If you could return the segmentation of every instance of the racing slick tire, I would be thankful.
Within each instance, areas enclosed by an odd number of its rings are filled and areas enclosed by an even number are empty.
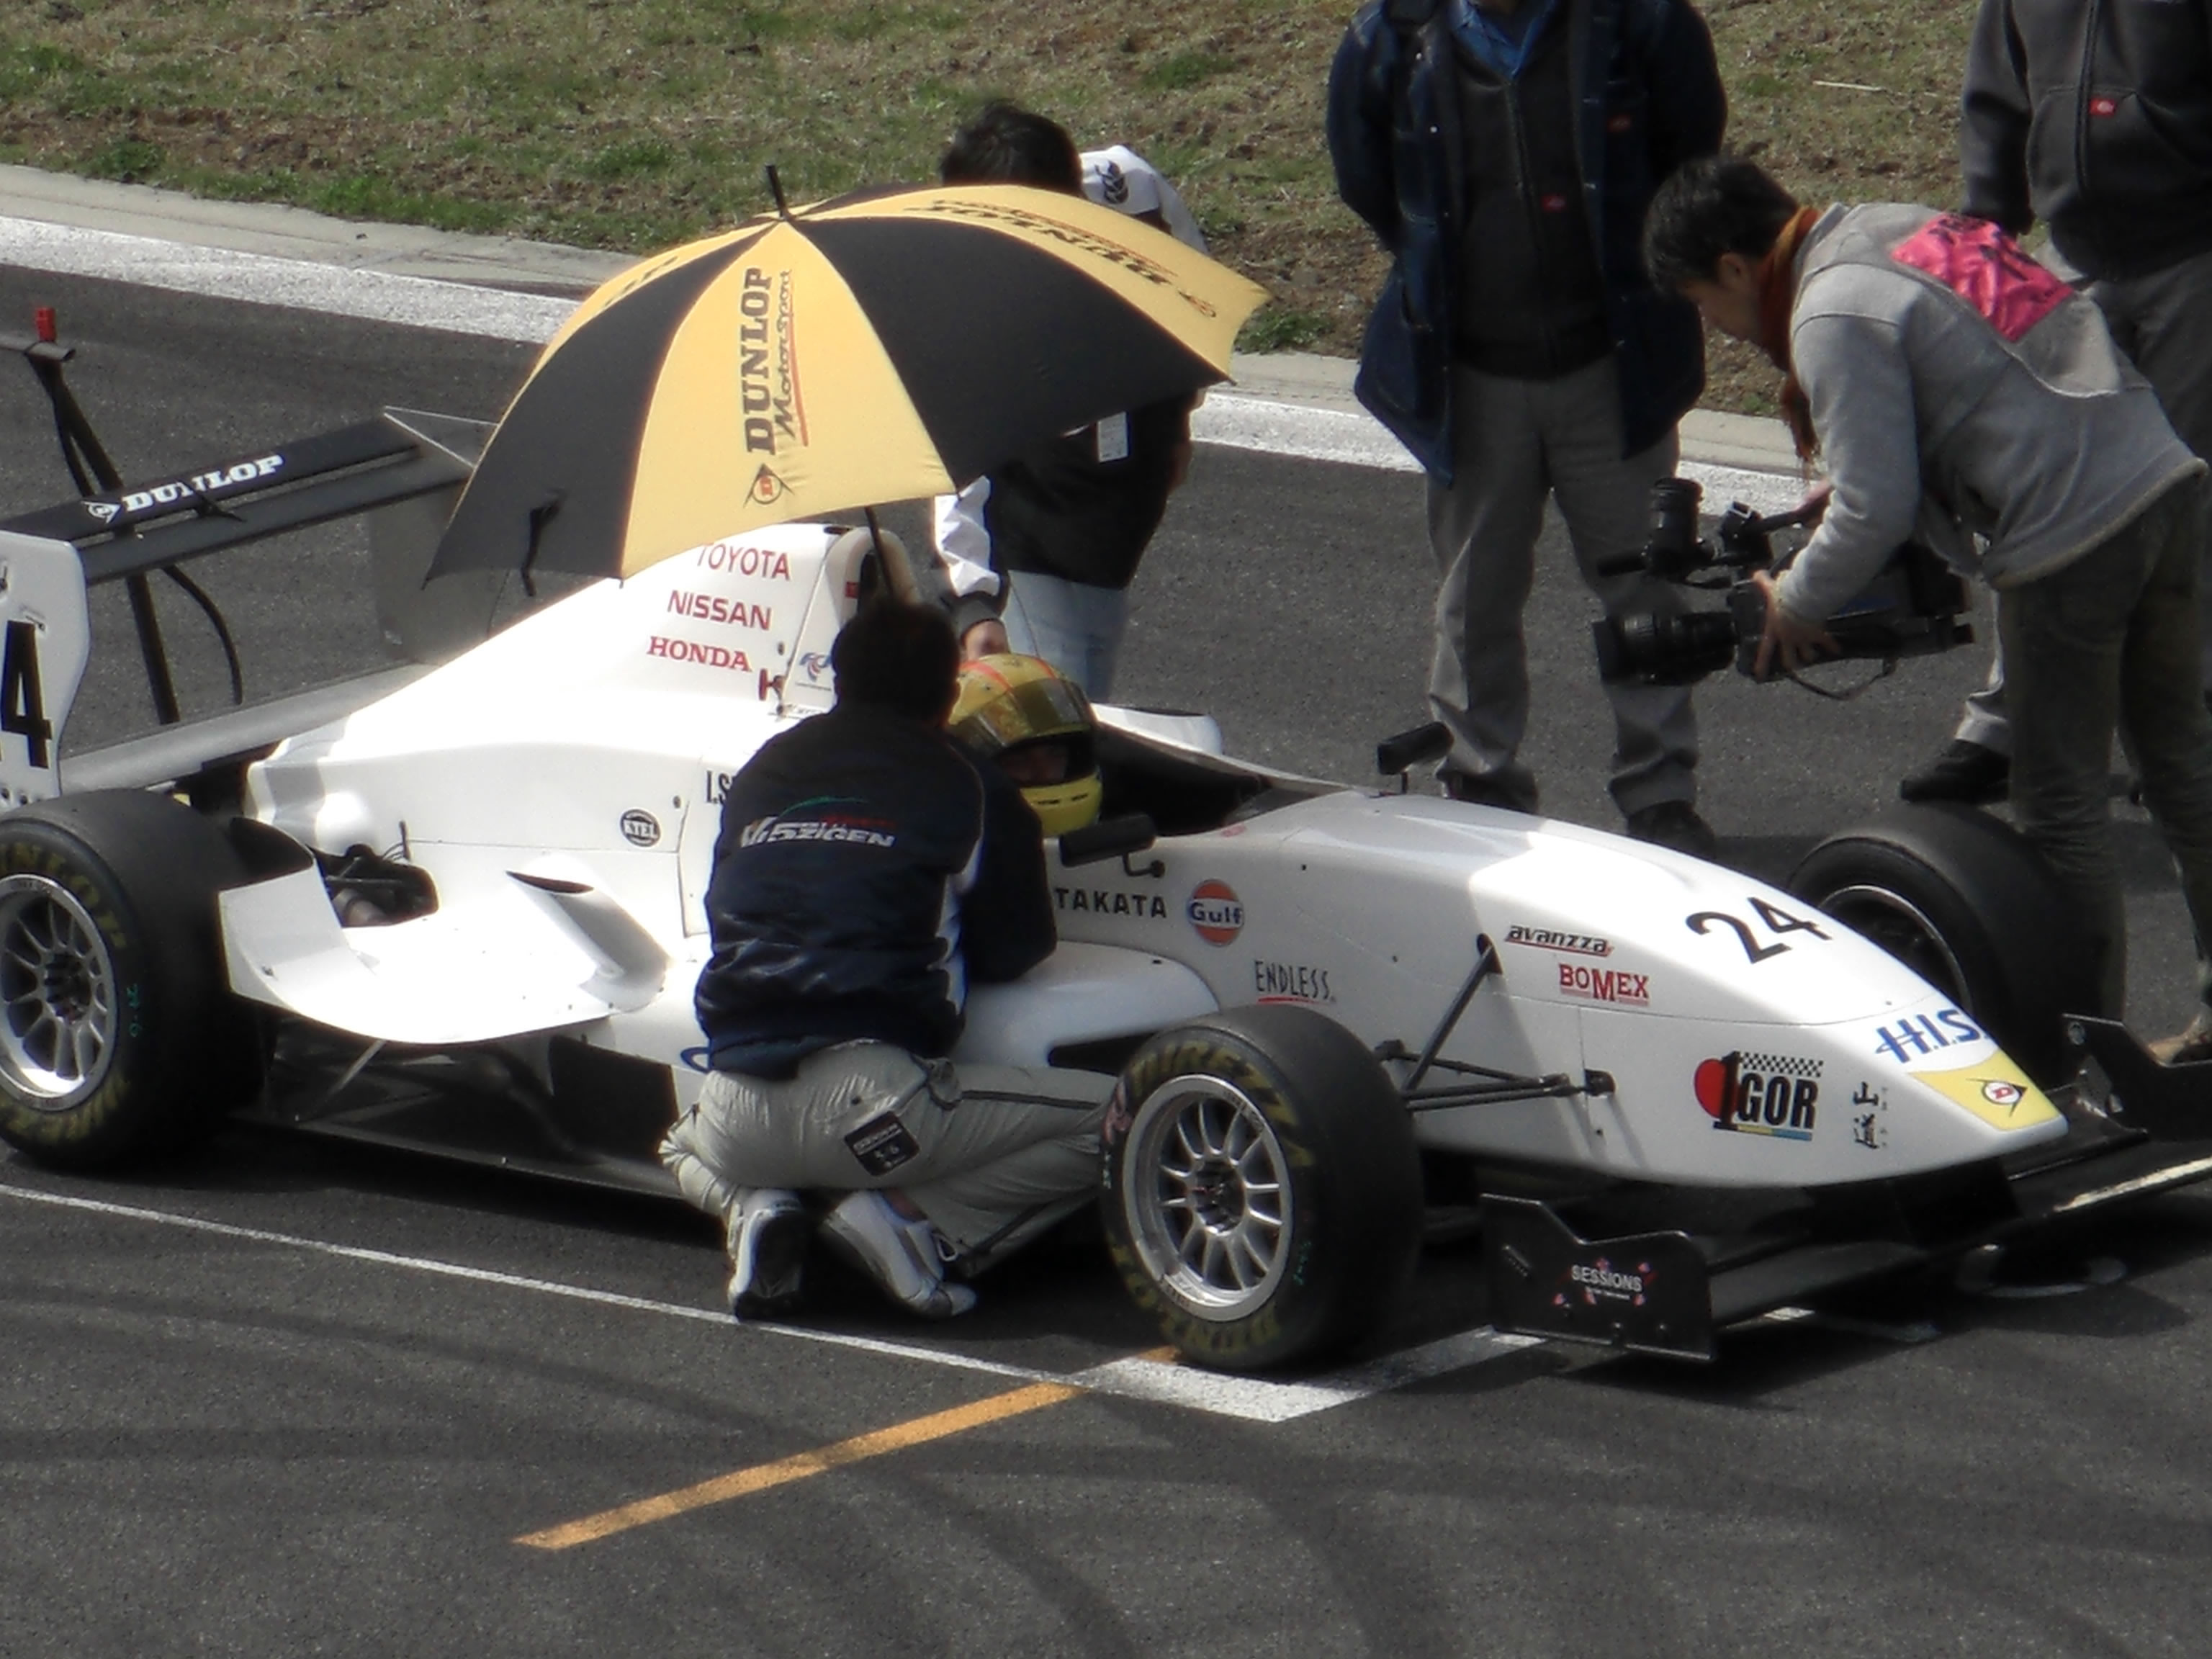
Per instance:
[[[0,1139],[51,1167],[88,1170],[181,1144],[259,1087],[262,1048],[252,1013],[229,994],[219,933],[216,895],[247,877],[220,827],[167,795],[115,790],[58,798],[0,816]]]
[[[1103,1129],[1102,1218],[1112,1258],[1130,1294],[1185,1358],[1208,1367],[1244,1372],[1324,1358],[1365,1335],[1395,1303],[1416,1262],[1422,1217],[1421,1170],[1408,1113],[1379,1062],[1352,1032],[1320,1013],[1292,1005],[1230,1010],[1158,1034],[1138,1051],[1120,1075]]]
[[[2038,854],[2014,829],[1986,813],[1963,806],[1925,804],[1899,806],[1867,824],[1832,836],[1809,852],[1790,877],[1788,889],[1877,943],[1957,1000],[2039,1085],[2062,1083],[2072,1069],[2063,1018],[2096,1006],[2076,925]]]

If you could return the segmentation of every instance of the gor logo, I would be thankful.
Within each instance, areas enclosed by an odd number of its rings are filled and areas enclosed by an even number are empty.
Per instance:
[[[1741,1051],[1699,1063],[1693,1079],[1694,1096],[1717,1130],[1808,1142],[1814,1138],[1821,1061]]]

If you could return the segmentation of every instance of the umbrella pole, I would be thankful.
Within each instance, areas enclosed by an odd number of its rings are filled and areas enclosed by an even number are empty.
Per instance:
[[[919,583],[902,544],[896,537],[885,535],[874,508],[864,508],[865,518],[878,562],[892,595],[903,605],[920,605],[922,601]]]

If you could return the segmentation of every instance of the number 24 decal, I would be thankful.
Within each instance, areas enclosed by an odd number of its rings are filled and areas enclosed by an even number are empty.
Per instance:
[[[1686,918],[1686,924],[1692,932],[1704,936],[1715,924],[1734,932],[1749,962],[1756,964],[1791,948],[1778,936],[1806,932],[1824,941],[1830,938],[1817,923],[1791,915],[1756,896],[1747,902],[1767,932],[1778,937],[1776,942],[1760,945],[1750,924],[1735,915],[1715,911],[1698,912]]]

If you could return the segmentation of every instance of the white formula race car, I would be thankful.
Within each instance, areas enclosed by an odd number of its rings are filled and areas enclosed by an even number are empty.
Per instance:
[[[2062,928],[2032,860],[2002,825],[1973,813],[1922,812],[1824,842],[1786,892],[1717,866],[1577,826],[1398,792],[1318,783],[1225,757],[1206,719],[1102,709],[1107,822],[1056,847],[1057,952],[1020,982],[975,989],[957,1061],[976,1087],[999,1066],[1051,1066],[1109,1109],[1100,1211],[1121,1277],[1176,1346],[1199,1362],[1244,1369],[1317,1358],[1370,1331],[1413,1265],[1426,1218],[1479,1216],[1495,1326],[1703,1358],[1730,1322],[1975,1246],[2063,1210],[2212,1173],[2172,1139],[2200,1137],[2202,1082],[2155,1068],[2119,1028],[2059,1018],[2069,993]],[[0,526],[0,1136],[34,1159],[77,1168],[149,1154],[229,1113],[623,1187],[673,1191],[653,1147],[703,1078],[692,989],[708,949],[702,904],[726,780],[769,735],[830,705],[827,650],[887,551],[870,532],[793,525],[697,548],[626,582],[592,583],[493,631],[489,588],[468,577],[418,580],[482,428],[397,415],[135,489],[110,488]],[[85,590],[290,526],[368,510],[389,634],[437,661],[69,757],[63,732],[88,650]],[[1425,747],[1418,733],[1382,758],[1401,773]]]

